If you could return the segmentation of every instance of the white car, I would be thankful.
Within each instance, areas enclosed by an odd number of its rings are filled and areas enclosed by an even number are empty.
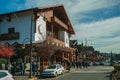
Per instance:
[[[45,77],[53,77],[51,76],[56,77],[57,75],[64,74],[64,67],[62,65],[58,64],[53,64],[49,66],[48,65],[48,69],[47,67],[42,73],[42,76]]]
[[[0,80],[14,80],[14,77],[6,70],[0,70]]]

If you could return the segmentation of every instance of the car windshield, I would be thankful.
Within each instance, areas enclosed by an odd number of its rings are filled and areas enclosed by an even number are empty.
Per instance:
[[[7,74],[4,72],[0,72],[0,78],[2,78],[6,76]]]
[[[55,65],[52,65],[48,66],[48,69],[55,69],[57,67]]]

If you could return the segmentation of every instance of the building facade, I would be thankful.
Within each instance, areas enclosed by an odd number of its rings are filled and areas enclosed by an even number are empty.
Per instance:
[[[14,12],[3,14],[0,15],[0,43],[2,43],[6,42],[16,48],[16,53],[21,51],[20,55],[24,55],[24,61],[26,62],[28,61],[29,63],[30,53],[30,47],[32,46],[32,53],[33,61],[40,61],[40,65],[43,66],[48,65],[50,61],[51,62],[59,62],[66,61],[68,60],[73,61],[74,49],[69,47],[70,36],[75,34],[75,33],[72,26],[70,21],[67,15],[63,5],[59,5],[55,6],[51,6],[39,8],[35,8],[24,10]],[[17,51],[18,49],[19,47],[20,51]],[[32,45],[31,44],[30,42],[32,42]]]

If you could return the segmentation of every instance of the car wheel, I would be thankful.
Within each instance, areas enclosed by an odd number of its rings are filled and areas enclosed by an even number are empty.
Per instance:
[[[57,75],[57,71],[55,74],[55,77],[57,77],[58,73]]]
[[[63,70],[61,74],[62,74],[63,76],[64,72]]]

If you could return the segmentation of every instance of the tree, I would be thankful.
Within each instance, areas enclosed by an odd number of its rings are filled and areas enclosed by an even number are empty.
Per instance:
[[[13,48],[9,46],[0,45],[0,57],[11,57],[11,56],[15,54],[13,53],[15,53]]]

